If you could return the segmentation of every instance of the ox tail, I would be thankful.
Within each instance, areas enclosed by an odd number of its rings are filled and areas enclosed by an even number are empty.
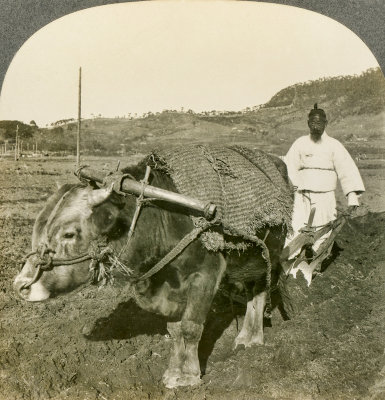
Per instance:
[[[278,303],[278,308],[284,320],[289,320],[293,318],[295,314],[295,310],[293,304],[292,299],[287,283],[287,276],[281,267],[280,272],[278,279],[277,286],[279,298]]]

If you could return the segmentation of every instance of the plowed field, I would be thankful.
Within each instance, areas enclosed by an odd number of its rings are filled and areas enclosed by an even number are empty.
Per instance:
[[[271,326],[265,327],[265,345],[233,351],[231,346],[242,320],[242,305],[237,306],[232,310],[228,299],[217,295],[207,322],[200,348],[200,357],[203,374],[202,384],[196,387],[169,390],[162,387],[161,378],[167,364],[171,345],[164,318],[140,310],[119,287],[88,288],[38,304],[22,302],[13,291],[12,282],[19,269],[19,260],[29,249],[34,218],[46,199],[56,188],[56,183],[75,182],[73,161],[44,159],[20,161],[0,160],[0,275],[0,399],[122,399],[240,399],[286,399],[291,400],[318,399],[385,399],[385,369],[384,365],[385,321],[385,164],[368,165],[359,164],[368,192],[362,199],[363,203],[358,215],[345,225],[337,240],[339,250],[323,273],[315,278],[311,286],[307,287],[303,277],[288,281],[298,314],[290,321],[283,321],[278,312],[274,311]],[[116,164],[110,160],[94,160],[90,165],[101,168],[111,168]]]

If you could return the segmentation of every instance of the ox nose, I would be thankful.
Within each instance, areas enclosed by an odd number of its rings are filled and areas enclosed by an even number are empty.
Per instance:
[[[14,289],[19,296],[24,299],[27,299],[30,292],[31,292],[31,289],[32,288],[24,286],[27,284],[27,280],[16,277],[16,278],[13,285],[14,287]]]
[[[16,277],[14,284],[14,288],[17,293],[22,299],[30,302],[34,302],[46,300],[50,297],[50,293],[39,281],[32,284],[33,285],[28,285],[29,280],[22,278]]]

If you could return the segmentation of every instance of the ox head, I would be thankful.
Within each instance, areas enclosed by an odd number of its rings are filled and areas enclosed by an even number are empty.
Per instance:
[[[72,259],[87,252],[91,242],[103,236],[109,239],[123,234],[127,224],[123,219],[122,212],[123,204],[118,195],[112,192],[112,188],[94,189],[90,186],[74,185],[65,185],[52,196],[38,216],[34,226],[32,240],[32,250],[38,253],[40,248],[46,248],[55,259]],[[36,258],[39,254],[34,254],[28,258],[19,274],[15,278],[14,287],[18,294],[27,301],[42,301],[58,293],[68,291],[87,282],[90,278],[89,268],[90,260],[70,265],[58,265],[53,268],[44,271],[40,274],[36,274]],[[35,282],[29,285],[33,278],[38,278]]]

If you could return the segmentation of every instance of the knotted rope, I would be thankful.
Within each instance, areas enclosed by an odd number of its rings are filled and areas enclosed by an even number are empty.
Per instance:
[[[144,203],[151,201],[155,199],[149,198],[145,198],[144,193],[146,185],[148,185],[148,180],[150,175],[151,169],[149,166],[147,166],[144,178],[140,182],[142,183],[142,187],[140,195],[136,198],[136,207],[127,236],[127,239],[125,244],[120,251],[118,255],[118,259],[125,252],[134,233],[135,227],[141,211],[142,207]]]
[[[38,280],[42,272],[50,270],[57,266],[72,265],[78,264],[86,261],[91,260],[89,268],[92,274],[91,281],[99,280],[103,274],[98,271],[99,267],[105,259],[110,259],[113,255],[113,250],[108,246],[105,238],[102,239],[91,241],[88,251],[80,255],[66,259],[54,258],[55,250],[48,248],[44,243],[35,250],[29,253],[24,257],[21,263],[22,269],[31,256],[35,256],[31,263],[36,269],[34,276],[32,277],[30,281],[23,284],[22,289],[27,289]]]

